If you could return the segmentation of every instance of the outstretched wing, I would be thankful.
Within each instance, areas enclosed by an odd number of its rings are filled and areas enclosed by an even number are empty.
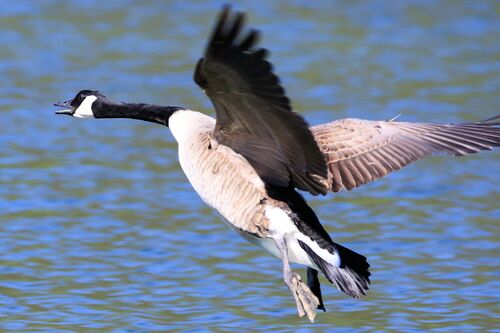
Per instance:
[[[329,172],[329,187],[331,191],[337,192],[344,188],[350,190],[385,176],[390,172],[398,170],[419,159],[433,154],[444,153],[459,156],[477,152],[481,150],[489,150],[500,145],[500,122],[496,121],[500,116],[483,121],[460,124],[437,124],[382,121],[371,121],[355,119],[344,119],[311,127],[312,132],[327,161]]]
[[[255,29],[246,33],[242,31],[244,14],[237,12],[233,15],[227,5],[220,16],[205,51],[204,58],[199,60],[194,75],[195,82],[205,91],[215,107],[217,119],[213,135],[217,142],[230,147],[248,160],[262,179],[269,184],[286,187],[290,185],[314,194],[324,194],[328,191],[326,182],[327,170],[325,160],[314,139],[305,120],[298,114],[291,110],[290,102],[281,86],[278,78],[272,71],[272,65],[267,61],[268,51],[257,46],[259,34]]]

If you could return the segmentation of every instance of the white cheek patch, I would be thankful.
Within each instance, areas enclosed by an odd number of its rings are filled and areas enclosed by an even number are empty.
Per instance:
[[[92,110],[92,106],[93,102],[98,98],[95,96],[87,96],[77,109],[75,111],[73,114],[74,117],[81,118],[95,118],[93,113]]]

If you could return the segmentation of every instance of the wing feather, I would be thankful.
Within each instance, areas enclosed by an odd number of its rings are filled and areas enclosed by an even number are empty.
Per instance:
[[[256,46],[260,35],[257,30],[244,31],[244,13],[233,13],[227,5],[219,17],[202,59],[198,62],[194,75],[195,82],[203,89],[214,105],[217,117],[213,137],[218,143],[229,147],[244,156],[252,165],[261,178],[269,184],[286,187],[291,186],[308,191],[313,194],[326,194],[328,169],[323,155],[316,143],[307,123],[300,115],[292,111],[289,100],[284,91],[268,60],[268,50]]]
[[[387,121],[372,121],[356,119],[344,119],[311,127],[312,132],[327,161],[329,172],[329,189],[335,193],[343,189],[349,190],[383,177],[389,173],[400,169],[420,159],[434,154],[443,153],[459,156],[470,154],[500,146],[500,122],[495,122],[500,116],[497,116],[484,121],[460,124],[436,124]]]

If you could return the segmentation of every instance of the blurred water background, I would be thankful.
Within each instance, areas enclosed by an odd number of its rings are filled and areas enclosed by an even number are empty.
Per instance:
[[[308,199],[335,240],[367,256],[372,266],[372,290],[364,301],[351,300],[324,282],[323,292],[328,312],[319,314],[314,324],[298,318],[292,297],[282,281],[280,261],[236,236],[202,203],[186,181],[178,166],[175,143],[166,127],[129,120],[79,120],[54,115],[53,102],[70,98],[81,89],[98,89],[113,99],[184,106],[211,113],[210,102],[192,81],[193,70],[222,1],[3,1],[0,6],[0,332],[9,332],[275,332],[500,332],[500,274],[499,267],[500,173],[499,152],[489,152],[464,158],[433,157],[356,191]],[[401,113],[403,121],[461,122],[483,119],[500,113],[500,5],[498,1],[236,1],[235,8],[249,12],[251,26],[264,30],[263,45],[272,50],[272,60],[295,106],[313,124],[350,116],[385,120]]]

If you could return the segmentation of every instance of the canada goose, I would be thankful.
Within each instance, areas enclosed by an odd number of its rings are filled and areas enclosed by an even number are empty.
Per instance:
[[[79,118],[132,118],[161,124],[169,127],[178,144],[180,165],[197,193],[237,231],[246,239],[266,249],[282,260],[284,281],[293,294],[300,317],[306,315],[313,322],[317,308],[324,309],[318,277],[318,269],[334,285],[349,296],[360,298],[365,295],[370,283],[369,265],[365,257],[334,242],[322,226],[315,214],[296,189],[303,190],[315,195],[352,189],[380,178],[417,160],[436,153],[446,153],[460,156],[500,146],[500,116],[479,122],[459,124],[440,124],[344,119],[310,127],[299,114],[292,111],[289,100],[267,60],[268,52],[257,44],[259,33],[255,30],[243,31],[244,13],[232,13],[229,7],[225,7],[219,17],[202,59],[196,65],[194,80],[206,93],[214,105],[217,118],[184,108],[157,105],[114,102],[97,91],[82,90],[71,100],[54,104],[67,109],[56,112]],[[290,267],[290,262],[307,265],[307,285]]]

